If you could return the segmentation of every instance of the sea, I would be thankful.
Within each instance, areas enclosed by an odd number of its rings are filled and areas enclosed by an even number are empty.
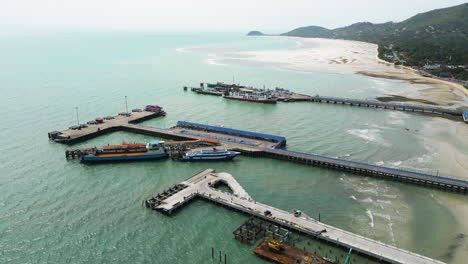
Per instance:
[[[304,48],[288,38],[248,37],[242,32],[181,32],[54,30],[19,31],[0,32],[0,128],[0,263],[219,263],[219,253],[229,263],[268,263],[251,253],[256,243],[248,244],[235,240],[232,232],[246,220],[246,216],[198,199],[170,216],[146,209],[142,201],[206,168],[231,173],[255,200],[286,210],[298,209],[327,224],[449,263],[465,263],[468,248],[465,238],[466,226],[455,210],[466,210],[467,196],[395,182],[265,158],[240,156],[231,162],[207,163],[181,163],[170,160],[92,165],[80,164],[77,160],[66,161],[65,150],[129,142],[149,142],[153,137],[124,132],[116,132],[69,146],[49,141],[47,133],[100,117],[126,111],[125,96],[130,110],[150,104],[163,106],[168,116],[146,121],[142,124],[166,129],[175,126],[178,121],[188,121],[283,136],[287,138],[286,149],[372,164],[461,178],[449,163],[455,150],[468,152],[466,135],[458,132],[465,124],[459,121],[404,112],[302,102],[268,105],[230,100],[184,91],[183,86],[199,86],[201,82],[234,82],[261,88],[282,87],[298,93],[363,98],[371,98],[414,89],[409,82],[374,78],[355,74],[314,71],[306,72],[287,69],[279,63],[267,63],[246,57],[244,51],[269,50],[292,50]],[[292,244],[342,262],[348,251],[293,233]],[[375,263],[365,258],[352,254],[352,263]],[[321,42],[307,45],[320,53]]]

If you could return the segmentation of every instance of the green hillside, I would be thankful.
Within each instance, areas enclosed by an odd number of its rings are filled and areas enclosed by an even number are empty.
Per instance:
[[[379,24],[375,24],[368,22],[364,22],[356,23],[346,27],[338,28],[332,30],[317,26],[301,27],[280,35],[287,36],[330,38],[364,41],[379,44],[379,56],[383,59],[405,61],[409,65],[421,66],[427,63],[460,64],[468,65],[468,3],[448,8],[434,10],[416,15],[404,21],[397,23],[390,22]]]

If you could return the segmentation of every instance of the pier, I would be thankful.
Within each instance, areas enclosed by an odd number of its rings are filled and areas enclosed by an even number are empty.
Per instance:
[[[299,102],[303,101],[354,106],[372,108],[411,112],[426,114],[445,116],[445,117],[450,116],[460,118],[466,122],[468,122],[468,110],[456,109],[452,108],[418,104],[414,104],[395,102],[384,102],[374,99],[358,99],[341,97],[325,96],[317,95],[313,96],[302,94],[298,94],[282,88],[278,88],[272,90],[273,94],[277,99],[278,101],[291,102]],[[190,91],[200,94],[205,94],[218,96],[222,96],[225,90],[233,88],[235,89],[246,90],[260,91],[261,89],[233,84],[225,84],[221,82],[214,84],[209,84],[201,83],[199,87],[190,87]],[[185,90],[188,87],[184,87]]]
[[[176,210],[187,204],[195,198],[200,198],[214,203],[269,222],[283,227],[289,230],[298,232],[335,245],[346,249],[351,248],[356,252],[377,260],[388,263],[401,263],[424,264],[429,263],[436,264],[442,264],[442,262],[368,238],[322,223],[306,215],[297,216],[293,212],[289,212],[255,201],[250,196],[235,179],[232,175],[223,172],[217,173],[212,169],[207,169],[199,173],[170,188],[162,193],[144,201],[145,207],[160,211],[166,214],[171,214]],[[224,192],[213,187],[220,182],[226,183],[233,193]]]
[[[165,112],[161,110],[159,111],[143,111],[127,113],[122,113],[116,116],[111,116],[104,118],[100,118],[101,120],[99,123],[95,122],[95,123],[84,126],[83,125],[73,126],[68,129],[61,131],[53,131],[48,133],[48,138],[58,143],[73,144],[92,138],[112,132],[126,130],[124,126],[128,126],[161,116],[165,116]]]
[[[265,156],[313,166],[327,168],[343,171],[365,176],[387,179],[400,182],[404,182],[426,187],[434,188],[446,191],[468,194],[468,181],[459,179],[449,178],[404,170],[379,166],[356,162],[315,155],[279,149],[269,148],[265,148],[263,153]]]
[[[332,158],[323,156],[280,149],[286,145],[286,137],[208,125],[182,121],[178,121],[177,126],[169,129],[163,129],[129,123],[127,122],[121,121],[114,126],[109,126],[106,131],[96,131],[96,129],[88,130],[83,129],[79,132],[71,131],[60,132],[62,136],[70,133],[74,133],[71,138],[60,138],[54,140],[60,143],[74,143],[112,131],[127,131],[157,137],[178,140],[190,141],[197,140],[212,140],[218,142],[221,148],[238,151],[246,155],[260,157],[268,157],[311,166],[344,171],[358,175],[368,176],[400,182],[414,184],[423,187],[433,188],[445,191],[468,194],[468,181],[463,179],[458,179],[436,175],[432,175],[425,173],[373,165],[364,163]],[[66,153],[67,157],[74,158],[79,157],[94,149],[92,148],[87,150],[72,150]],[[85,133],[89,131],[90,135]]]
[[[377,100],[367,99],[357,99],[316,95],[310,98],[309,101],[314,102],[333,104],[339,104],[344,105],[366,107],[370,108],[383,109],[397,110],[402,111],[415,112],[424,114],[441,115],[447,115],[459,117],[463,117],[463,110],[435,106],[411,104],[394,102],[382,102]]]

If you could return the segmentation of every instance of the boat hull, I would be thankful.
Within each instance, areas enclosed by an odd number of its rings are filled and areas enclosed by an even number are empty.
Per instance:
[[[229,161],[233,159],[235,157],[241,153],[239,152],[230,151],[222,150],[218,150],[215,149],[211,150],[203,150],[200,152],[192,152],[186,153],[182,158],[181,156],[180,161]]]
[[[229,99],[242,101],[246,101],[262,103],[271,104],[276,104],[277,102],[277,100],[260,100],[254,99],[240,98],[225,96],[224,97],[224,98]]]
[[[184,157],[179,160],[181,161],[200,162],[204,162],[223,161],[229,161],[233,159],[233,158],[238,155],[229,155],[231,156],[217,157],[192,157],[186,158]]]
[[[85,156],[81,158],[81,162],[86,163],[94,163],[115,162],[135,161],[152,160],[159,159],[163,159],[168,157],[168,154],[164,153],[159,153],[155,154],[147,154],[131,155],[125,154],[121,155],[117,155],[95,156]]]

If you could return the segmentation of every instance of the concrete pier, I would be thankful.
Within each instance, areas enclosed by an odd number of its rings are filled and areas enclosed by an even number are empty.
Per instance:
[[[168,129],[163,129],[128,123],[127,119],[122,119],[113,123],[105,123],[97,126],[102,128],[100,132],[95,129],[69,130],[61,132],[61,136],[70,134],[70,138],[59,138],[54,140],[61,143],[74,143],[112,131],[127,131],[157,137],[178,140],[198,140],[209,139],[216,140],[221,144],[220,148],[238,151],[246,155],[262,157],[268,157],[312,166],[345,171],[360,175],[369,176],[396,181],[414,184],[424,187],[434,188],[446,191],[468,194],[468,181],[461,179],[457,179],[424,173],[384,167],[346,160],[338,159],[317,155],[286,150],[279,148],[285,145],[286,139],[285,137],[228,128],[212,126],[182,121],[178,121],[178,126]],[[148,118],[148,115],[140,115],[144,118]]]
[[[356,162],[310,154],[271,148],[265,148],[263,153],[265,156],[313,166],[327,168],[344,171],[366,176],[371,176],[379,178],[389,179],[394,181],[405,182],[421,186],[434,188],[446,191],[468,194],[468,181],[464,180],[432,175],[404,170],[379,166]]]
[[[72,144],[79,142],[115,131],[120,131],[125,130],[124,126],[134,124],[165,115],[164,111],[157,112],[145,111],[137,112],[128,113],[131,115],[121,115],[113,116],[112,119],[106,119],[101,123],[95,124],[91,124],[79,129],[69,129],[61,131],[54,131],[49,133],[49,138],[59,143]]]
[[[357,99],[336,97],[326,96],[320,96],[319,95],[311,97],[309,101],[314,102],[333,104],[338,104],[363,107],[395,110],[413,112],[436,115],[447,115],[459,117],[462,117],[463,110],[435,106],[411,104],[394,102],[382,102],[377,100],[363,99]]]
[[[468,122],[468,114],[464,114],[464,110],[451,108],[427,105],[395,102],[384,102],[372,99],[357,99],[340,97],[326,96],[322,96],[318,95],[314,96],[294,93],[283,89],[278,90],[273,90],[274,95],[276,96],[278,101],[291,102],[295,102],[304,101],[355,106],[379,109],[384,109],[402,111],[413,112],[425,114],[448,116],[454,116],[462,119]],[[218,84],[207,84],[210,88],[206,89],[203,82],[200,87],[190,87],[191,91],[200,94],[204,94],[222,96],[225,89],[232,87],[239,89],[255,90],[259,90],[259,89],[231,84],[216,83]]]
[[[212,169],[206,169],[164,192],[164,195],[159,194],[152,198],[145,201],[145,205],[149,208],[161,211],[167,214],[171,214],[175,210],[188,203],[194,198],[198,197],[212,202],[270,222],[301,233],[306,234],[344,248],[351,248],[355,251],[375,259],[390,263],[409,263],[413,264],[434,263],[441,264],[442,262],[368,238],[325,224],[305,215],[297,217],[292,213],[260,203],[252,199],[249,195],[235,179],[233,176],[227,173],[217,173]],[[220,181],[224,182],[232,190],[232,194],[211,187]],[[265,214],[268,210],[271,214]],[[327,232],[319,232],[325,230]]]

